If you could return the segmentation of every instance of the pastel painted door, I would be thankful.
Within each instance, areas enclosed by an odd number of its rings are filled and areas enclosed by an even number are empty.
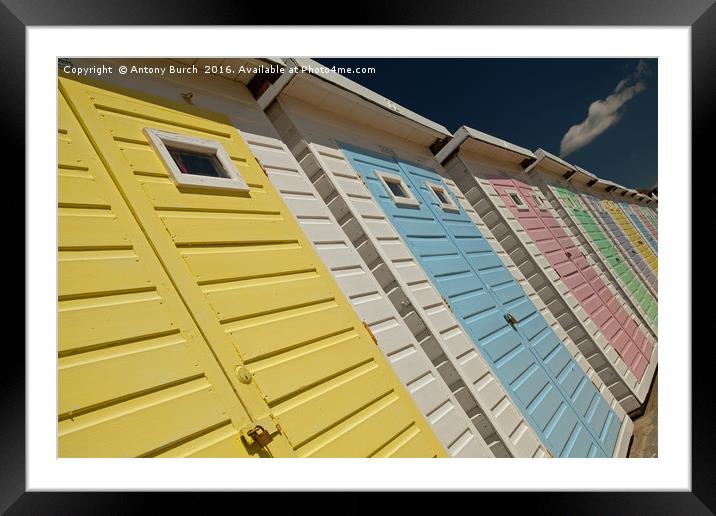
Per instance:
[[[641,204],[635,205],[641,212],[649,221],[654,228],[658,231],[659,227],[658,215],[655,209],[651,206],[642,206]]]
[[[643,258],[656,275],[658,275],[658,270],[657,257],[648,245],[644,241],[644,239],[623,212],[613,200],[601,199],[600,202],[615,221],[620,227],[624,233],[631,242],[635,249]]]
[[[472,222],[434,171],[344,144],[342,150],[431,280],[521,411],[553,455],[563,457],[603,457],[612,455],[621,422],[552,330]]]
[[[642,309],[647,319],[654,327],[658,327],[658,309],[657,302],[639,276],[634,273],[625,258],[602,230],[597,222],[583,204],[577,195],[566,188],[556,185],[550,185],[551,190],[570,213],[582,232],[592,241],[597,251],[611,269],[621,280],[627,291]]]
[[[637,205],[632,205],[632,208],[638,215],[652,234],[654,238],[658,241],[658,230],[656,226],[653,221],[646,212],[643,206]]]
[[[653,225],[654,229],[658,231],[658,213],[653,207],[649,206],[644,206],[638,205],[640,210],[648,219],[652,225]]]
[[[640,208],[642,208],[639,205],[629,204],[627,202],[626,206],[630,211],[641,223],[647,231],[647,235],[651,238],[656,242],[658,241],[658,237],[657,232],[655,228],[652,224],[650,220],[646,217]],[[657,247],[654,249],[658,251]]]
[[[658,246],[656,241],[650,231],[646,227],[643,222],[630,208],[628,203],[619,201],[617,203],[637,231],[637,235],[638,233],[655,254],[658,254]]]
[[[633,270],[643,278],[646,283],[654,293],[658,293],[658,284],[656,275],[644,259],[624,232],[621,227],[596,197],[585,193],[580,193],[579,197],[584,203],[601,222],[603,226],[611,236],[614,242],[624,250],[624,256],[626,256],[631,265]]]
[[[576,246],[570,236],[565,233],[559,222],[550,213],[537,188],[517,178],[495,177],[489,180],[501,198],[572,293],[600,330],[610,344],[618,353],[637,379],[641,380],[648,366],[653,349],[653,345],[638,325],[622,306],[586,258]]]

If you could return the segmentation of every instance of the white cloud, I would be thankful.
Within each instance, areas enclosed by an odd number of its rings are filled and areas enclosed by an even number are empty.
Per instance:
[[[564,157],[587,145],[621,119],[622,109],[627,102],[645,89],[645,84],[639,79],[648,72],[646,61],[641,60],[634,71],[619,82],[612,93],[604,99],[596,100],[589,106],[587,118],[580,123],[569,128],[563,137],[561,143],[560,155]]]

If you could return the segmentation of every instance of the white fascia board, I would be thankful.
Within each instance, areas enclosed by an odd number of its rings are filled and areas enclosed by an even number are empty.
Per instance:
[[[577,167],[567,162],[555,155],[539,147],[534,154],[536,160],[525,169],[525,173],[529,173],[545,161],[550,161],[562,169],[562,172],[558,175],[563,176],[565,172],[576,171]]]
[[[437,154],[436,157],[441,163],[448,158],[451,154],[468,140],[473,140],[493,146],[509,152],[516,156],[534,159],[537,157],[529,150],[478,130],[465,126],[461,126],[456,132],[451,141],[446,144]]]
[[[443,164],[446,159],[457,149],[461,146],[464,141],[468,138],[468,134],[464,125],[455,132],[450,141],[434,156],[440,164]]]
[[[602,179],[597,179],[597,180],[592,186],[593,189],[599,190],[606,191],[607,188],[611,186],[618,188],[619,188],[619,185],[611,181]]]
[[[535,154],[529,150],[507,141],[469,127],[463,126],[467,132],[469,137],[475,140],[490,144],[496,146],[520,156],[528,158],[536,158]]]
[[[572,164],[567,162],[561,158],[541,148],[540,148],[534,153],[538,157],[542,156],[543,158],[548,159],[559,165],[564,168],[565,171],[579,171],[580,168]]]
[[[266,109],[281,92],[293,79],[297,75],[290,60],[286,60],[284,72],[282,74],[257,100],[258,105],[262,111],[265,111]]]
[[[599,180],[599,178],[594,174],[581,167],[577,166],[574,167],[576,168],[578,173],[583,175],[590,179],[591,180]]]

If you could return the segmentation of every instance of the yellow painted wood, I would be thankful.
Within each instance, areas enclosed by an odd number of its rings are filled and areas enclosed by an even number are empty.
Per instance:
[[[60,457],[134,457],[171,450],[173,446],[190,446],[193,441],[204,439],[220,423],[238,435],[240,427],[250,424],[250,418],[226,378],[104,166],[99,160],[63,95],[58,95],[58,144],[63,151],[59,153],[58,174],[60,184],[58,217],[97,218],[98,214],[111,222],[108,235],[97,230],[87,231],[87,224],[61,224],[58,257],[58,419],[58,452]],[[259,453],[239,439],[225,441],[221,449],[228,456],[250,456]],[[277,440],[272,446],[281,455],[292,454],[291,448]],[[86,181],[62,181],[69,173]]]
[[[447,456],[445,451],[339,289],[234,128],[224,116],[184,104],[103,85],[62,77],[59,83],[111,177],[182,300],[251,420],[276,417],[282,431],[273,442],[285,440],[287,446],[273,445],[272,456],[370,456],[383,449],[408,450],[412,456]],[[142,131],[147,127],[220,141],[251,188],[248,193],[203,192],[178,188],[158,168]],[[231,431],[219,432],[217,425],[192,438],[190,443],[173,443],[168,450],[152,450],[152,454],[211,455],[233,440]],[[250,383],[242,383],[235,372],[240,365],[253,373]],[[406,431],[415,433],[411,448],[401,443]],[[218,416],[205,417],[220,424]]]
[[[330,456],[333,446],[343,446],[341,440],[353,435],[370,435],[377,432],[382,432],[386,437],[384,445],[376,450],[369,440],[361,442],[355,450],[356,456],[387,457],[401,457],[405,458],[414,457],[425,445],[424,436],[419,433],[415,427],[409,426],[409,420],[407,416],[402,420],[391,415],[392,411],[397,400],[396,396],[390,395],[380,399],[370,407],[370,417],[350,418],[341,430],[341,437],[336,439],[331,444],[318,451],[315,456]]]
[[[69,207],[76,206],[94,207],[108,209],[109,205],[98,187],[94,178],[79,174],[74,170],[60,170],[58,177],[58,198],[60,206],[65,206]]]
[[[355,418],[359,421],[372,417],[370,405],[379,402],[380,398],[391,394],[392,388],[388,377],[373,362],[359,367],[299,394],[293,398],[277,405],[276,413],[283,424],[289,425],[292,442],[298,447],[308,444],[310,439],[327,431],[337,422],[358,412]],[[373,437],[373,445],[380,445],[387,441],[381,432],[375,432],[363,439]],[[346,446],[347,456],[354,456],[355,450]]]
[[[176,324],[164,305],[162,297],[154,290],[144,292],[67,300],[61,303],[58,312],[58,324],[59,352],[64,353],[79,348],[95,346],[164,333],[178,330]]]
[[[174,242],[181,245],[204,244],[241,244],[266,241],[277,241],[286,240],[288,236],[285,220],[278,215],[252,215],[217,213],[191,212],[163,212],[161,219]]]
[[[288,351],[300,345],[340,332],[346,332],[354,327],[352,319],[334,299],[327,302],[260,316],[234,323],[227,323],[225,329],[236,349],[245,361],[253,361],[260,358]]]
[[[174,334],[154,339],[147,339],[137,342],[59,358],[58,383],[63,386],[59,403],[58,412],[61,418],[90,407],[105,403],[109,400],[117,400],[125,396],[170,384],[202,373],[197,360],[193,360],[182,335]]]
[[[156,455],[157,457],[168,458],[239,458],[243,455],[237,454],[237,442],[241,440],[241,437],[231,425],[223,425],[217,429],[183,444],[174,447],[162,453]]]
[[[612,201],[603,199],[599,200],[624,232],[628,238],[653,271],[658,274],[658,259],[648,245],[643,242],[643,238],[635,227],[618,206]]]
[[[59,207],[58,212],[58,243],[60,248],[81,248],[90,244],[95,248],[125,248],[129,246],[129,242],[121,226],[112,212],[104,209],[88,209],[66,208]]]
[[[371,362],[372,358],[368,348],[361,346],[359,337],[354,331],[338,335],[300,347],[279,357],[273,357],[252,365],[251,369],[257,380],[265,386],[263,390],[267,400],[272,404],[282,399],[318,385],[330,378],[355,368],[356,364],[360,365]],[[305,371],[303,375],[297,376],[292,373],[296,368]]]
[[[244,319],[253,316],[270,313],[290,307],[295,307],[311,305],[331,300],[333,294],[326,286],[321,277],[315,272],[259,278],[226,283],[219,285],[209,285],[203,289],[217,316],[223,321]]]
[[[216,401],[210,384],[204,377],[196,380],[168,388],[66,420],[59,422],[59,436],[62,443],[63,455],[75,457],[131,457],[151,454],[195,434],[200,434],[206,429],[230,419],[228,415]]]
[[[189,248],[181,250],[181,255],[197,282],[202,283],[232,280],[309,272],[316,271],[316,262],[314,257],[308,256],[294,238],[293,242],[282,244],[272,244],[257,246],[245,246],[210,248]],[[262,260],[266,252],[271,254],[271,260]]]
[[[226,210],[228,212],[235,210],[241,214],[242,207],[237,207],[231,195],[219,196],[204,192],[180,192],[169,178],[151,177],[143,177],[139,180],[151,203],[159,210],[181,210],[214,211]],[[260,189],[254,187],[249,193],[252,200],[249,213],[269,215],[276,214],[275,207],[268,195]],[[247,196],[242,192],[235,195],[242,196]]]
[[[133,250],[100,250],[66,251],[60,254],[58,265],[59,275],[62,279],[58,286],[60,298],[83,295],[90,293],[98,295],[121,291],[146,289],[152,286],[152,280]]]

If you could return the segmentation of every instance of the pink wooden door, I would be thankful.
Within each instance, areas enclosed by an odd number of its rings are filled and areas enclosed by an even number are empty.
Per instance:
[[[582,253],[578,249],[570,236],[565,233],[558,221],[549,213],[547,201],[538,189],[518,179],[501,177],[491,179],[493,186],[511,211],[575,297],[636,377],[640,380],[648,366],[653,346],[635,322],[624,309]]]

